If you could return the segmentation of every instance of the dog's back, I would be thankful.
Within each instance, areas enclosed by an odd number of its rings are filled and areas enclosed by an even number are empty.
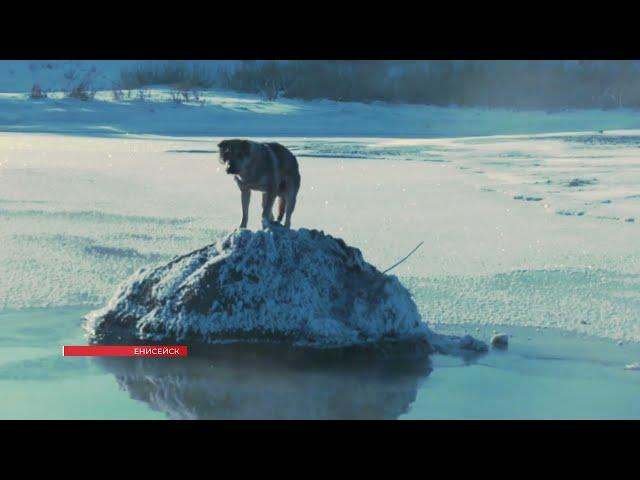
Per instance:
[[[268,147],[278,159],[280,174],[281,177],[284,182],[290,184],[289,187],[292,187],[294,191],[297,191],[300,185],[300,177],[298,161],[291,151],[282,145],[276,142],[270,142],[263,144]]]
[[[278,159],[282,174],[289,175],[299,176],[299,166],[296,157],[291,152],[291,151],[282,145],[276,142],[269,142],[264,144],[271,149]]]

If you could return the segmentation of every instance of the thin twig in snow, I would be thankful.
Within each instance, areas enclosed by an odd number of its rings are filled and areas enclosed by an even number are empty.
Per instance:
[[[393,265],[382,272],[383,274],[386,273],[399,265],[411,256],[424,242],[425,241],[421,241],[412,251],[403,258]]]

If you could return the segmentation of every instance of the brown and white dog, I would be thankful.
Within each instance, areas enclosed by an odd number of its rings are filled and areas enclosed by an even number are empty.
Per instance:
[[[264,229],[274,221],[272,211],[276,196],[279,200],[277,222],[280,223],[285,216],[285,227],[289,228],[291,223],[291,216],[295,207],[297,195],[301,181],[297,159],[288,149],[278,143],[260,143],[248,140],[238,139],[222,140],[218,145],[221,163],[226,165],[226,172],[234,176],[236,182],[241,191],[242,217],[240,228],[246,228],[248,219],[248,209],[250,200],[251,190],[262,191],[262,224]]]

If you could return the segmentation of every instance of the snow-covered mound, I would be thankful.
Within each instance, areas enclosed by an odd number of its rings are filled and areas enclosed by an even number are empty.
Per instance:
[[[224,240],[176,258],[161,267],[141,269],[121,286],[107,306],[88,315],[86,327],[93,343],[148,342],[181,342],[201,344],[242,342],[263,342],[323,348],[412,345],[429,354],[434,350],[432,333],[423,321],[411,296],[395,276],[383,274],[364,260],[360,251],[321,231],[304,229],[294,230],[275,227],[261,231],[237,230]]]

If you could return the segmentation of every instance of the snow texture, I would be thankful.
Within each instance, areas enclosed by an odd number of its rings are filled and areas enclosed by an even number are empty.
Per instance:
[[[431,332],[423,321],[411,296],[395,276],[383,274],[364,260],[360,251],[321,231],[302,229],[296,231],[275,226],[263,231],[236,230],[224,240],[176,258],[164,265],[152,269],[142,268],[121,286],[106,307],[87,315],[87,327],[91,340],[98,343],[166,341],[208,343],[263,342],[322,348],[413,345],[428,353],[432,352]],[[475,343],[467,349],[478,351]]]
[[[630,342],[640,342],[640,230],[638,226],[640,198],[640,130],[599,134],[572,134],[514,137],[452,138],[421,140],[342,138],[275,138],[298,155],[303,179],[293,224],[335,233],[351,245],[356,245],[370,263],[387,268],[422,241],[426,245],[392,271],[412,294],[421,314],[432,326],[444,324],[492,326],[501,331],[515,326],[558,329]],[[226,237],[239,220],[238,186],[219,168],[215,147],[221,138],[117,138],[1,133],[0,142],[0,311],[81,306],[91,310],[106,304],[118,284],[145,265],[161,262]],[[249,228],[260,228],[260,200],[251,202]],[[596,184],[574,187],[567,186],[573,178],[598,179]],[[513,200],[517,196],[544,198],[540,201]],[[585,212],[581,215],[559,215],[558,211]]]

